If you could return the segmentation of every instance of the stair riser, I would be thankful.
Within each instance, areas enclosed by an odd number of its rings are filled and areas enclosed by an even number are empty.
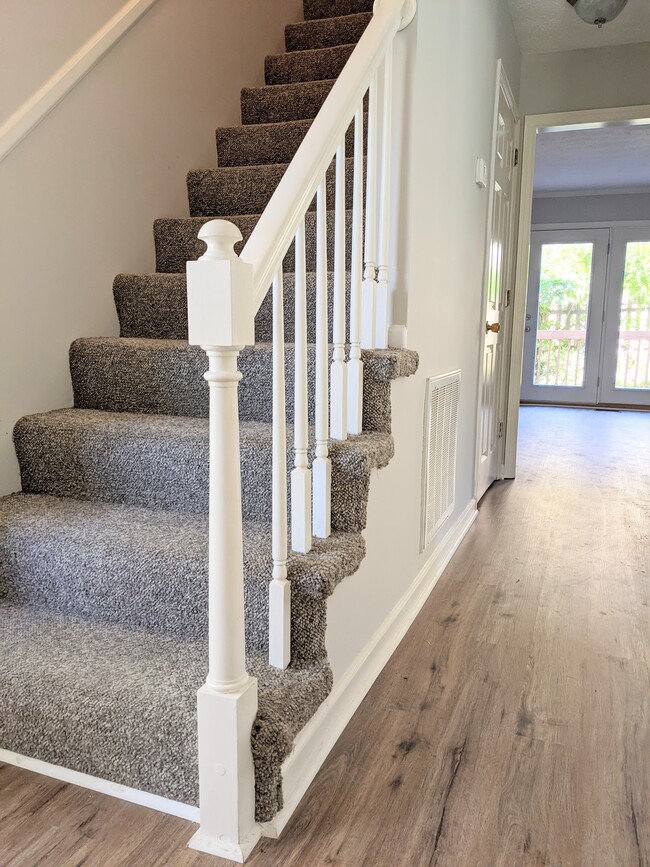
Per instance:
[[[90,430],[81,435],[77,431],[35,422],[30,418],[19,421],[14,432],[14,440],[19,461],[24,492],[178,511],[195,514],[206,514],[208,507],[208,450],[207,421],[202,435],[175,438],[106,433]],[[361,465],[358,456],[338,452],[334,447],[332,457],[332,530],[357,533],[365,528],[370,469]],[[271,484],[271,448],[269,438],[241,437],[242,509],[244,520],[272,521]],[[287,466],[293,466],[293,450],[289,441],[287,447]]]
[[[208,365],[205,354],[199,347],[168,347],[159,352],[143,352],[120,343],[104,344],[99,350],[93,342],[77,341],[71,346],[70,363],[76,408],[116,412],[139,413],[204,418],[208,415],[208,387],[203,377]],[[242,350],[238,367],[243,375],[239,388],[239,413],[241,422],[272,422],[272,384],[271,349],[270,345],[258,345]],[[366,357],[363,400],[363,426],[366,431],[391,433],[390,382],[372,375],[372,362]],[[294,423],[294,347],[287,345],[285,366],[287,422]],[[315,349],[311,344],[308,348],[308,408],[310,425],[314,422]]]
[[[190,217],[217,215],[226,218],[232,215],[259,214],[263,212],[286,170],[286,165],[279,166],[257,166],[240,169],[235,168],[199,170],[188,172],[187,180]],[[348,157],[345,168],[345,199],[347,210],[353,207],[353,196],[354,160]],[[335,165],[331,164],[326,176],[326,189],[328,202],[333,204],[335,200]],[[314,197],[309,210],[314,210],[317,204]]]
[[[172,279],[162,275],[149,275],[142,277],[135,275],[119,275],[114,282],[113,291],[122,337],[173,340],[188,340],[186,281],[184,275],[173,275]],[[293,274],[285,274],[283,282],[284,290],[284,316],[285,342],[294,342],[295,326],[295,282]],[[256,316],[255,342],[272,342],[273,336],[272,321],[272,293],[270,289]],[[308,314],[307,336],[308,342],[315,343],[316,335],[315,311],[316,299],[316,275],[311,271],[307,276],[306,287],[306,297]],[[333,276],[330,271],[328,280],[329,326],[330,343],[332,340],[333,304]],[[349,321],[349,304],[350,280],[348,275],[346,282],[346,321]]]
[[[258,88],[244,88],[241,93],[241,115],[243,124],[256,124],[273,123],[314,118],[320,109],[333,85],[334,81],[323,81],[290,86],[278,86]]]
[[[311,120],[279,124],[268,124],[223,128],[216,129],[217,162],[220,167],[235,167],[257,165],[287,164],[291,161],[311,125]],[[346,135],[346,156],[351,157],[354,152],[354,124],[351,124]],[[364,131],[367,135],[367,115],[364,115]]]
[[[351,45],[340,45],[334,47],[269,56],[265,61],[265,81],[267,85],[273,85],[322,80],[330,80],[338,77],[348,60],[355,46]]]
[[[154,236],[156,255],[156,270],[162,273],[185,273],[187,261],[199,258],[206,250],[206,244],[197,237],[200,227],[215,216],[184,219],[159,219],[154,222]],[[316,221],[314,212],[310,211],[305,216],[306,256],[306,266],[308,271],[316,271]],[[259,215],[234,215],[227,218],[237,225],[242,233],[243,240],[235,245],[235,250],[239,255],[259,219]],[[328,270],[334,270],[334,211],[328,211],[327,220]],[[346,269],[350,269],[352,213],[348,211],[346,215]],[[294,247],[292,243],[283,262],[284,271],[291,272],[295,271],[295,262]]]
[[[303,0],[304,20],[310,20],[328,18],[351,15],[362,13],[372,13],[373,9],[374,0]]]
[[[285,48],[289,52],[330,47],[340,45],[356,43],[361,37],[372,17],[368,12],[353,16],[344,16],[339,18],[318,20],[288,25],[285,30]]]

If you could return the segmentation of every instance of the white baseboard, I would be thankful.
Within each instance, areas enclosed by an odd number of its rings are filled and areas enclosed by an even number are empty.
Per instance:
[[[296,738],[293,752],[283,764],[283,780],[284,808],[270,821],[261,825],[263,835],[274,838],[279,836],[332,748],[377,677],[383,669],[418,614],[442,573],[478,514],[476,501],[472,500],[459,517],[434,547],[433,552],[420,571],[406,594],[392,610],[353,664],[336,684],[328,697]]]
[[[18,767],[74,785],[117,798],[195,823],[199,823],[199,808],[171,800],[149,793],[127,787],[83,773],[18,754],[4,749],[0,749],[0,762]]]

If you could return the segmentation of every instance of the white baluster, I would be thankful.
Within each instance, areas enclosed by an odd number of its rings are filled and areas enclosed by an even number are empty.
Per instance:
[[[347,436],[347,366],[345,360],[346,318],[346,237],[345,162],[345,141],[343,140],[336,153],[335,214],[335,230],[334,247],[335,253],[334,272],[333,338],[334,348],[331,369],[331,395],[330,432],[332,439],[345,440]]]
[[[290,662],[291,616],[291,586],[287,579],[288,539],[287,514],[287,489],[285,363],[283,277],[281,269],[273,281],[273,425],[272,488],[272,554],[273,564],[272,579],[269,589],[269,664],[283,670]]]
[[[291,474],[291,486],[292,550],[306,554],[311,548],[312,543],[311,528],[311,474],[308,463],[308,410],[306,278],[305,221],[303,216],[295,237],[295,397],[294,406],[295,414],[294,427],[295,467]]]
[[[378,137],[378,77],[375,73],[369,89],[366,179],[365,263],[362,288],[362,311],[361,346],[365,349],[375,349],[375,317],[377,286],[376,277],[377,249],[377,235]]]
[[[353,435],[360,434],[362,430],[363,366],[361,359],[361,300],[363,276],[363,157],[364,153],[363,108],[361,104],[355,115],[354,158],[353,214],[351,264],[350,317],[350,359],[348,363],[348,406],[347,411],[348,433]]]
[[[390,319],[389,272],[391,204],[390,194],[391,190],[392,113],[392,45],[388,49],[384,60],[383,73],[382,151],[381,158],[381,182],[379,204],[379,240],[375,326],[375,348],[387,348]]]
[[[316,454],[312,467],[313,479],[313,532],[316,537],[327,538],[331,532],[331,464],[328,447],[329,425],[329,375],[328,282],[326,193],[325,184],[321,183],[317,193],[317,229],[316,278],[317,282],[316,309],[316,365],[315,388],[315,420]]]
[[[254,816],[254,770],[249,734],[257,712],[257,682],[246,672],[245,649],[242,516],[239,432],[237,357],[242,346],[254,343],[254,326],[252,268],[237,258],[232,247],[242,237],[236,225],[217,219],[203,226],[198,236],[208,244],[205,256],[187,265],[189,343],[202,346],[208,355],[209,369],[205,376],[209,386],[210,406],[209,429],[210,465],[209,488],[209,564],[208,568],[209,604],[209,668],[206,683],[198,692],[198,724],[200,804],[200,828],[190,842],[192,848],[242,861],[261,835]]]

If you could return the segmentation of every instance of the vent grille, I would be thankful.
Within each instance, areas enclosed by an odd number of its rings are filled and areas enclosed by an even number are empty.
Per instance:
[[[422,513],[421,550],[425,549],[431,542],[436,533],[453,511],[455,502],[458,407],[461,373],[457,371],[428,379],[427,384],[424,426],[423,494]]]

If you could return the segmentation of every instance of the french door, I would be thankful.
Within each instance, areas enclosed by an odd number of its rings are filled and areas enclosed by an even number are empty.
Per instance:
[[[616,228],[612,230],[609,289],[605,308],[605,329],[603,341],[603,360],[599,403],[622,405],[650,406],[650,226],[643,229],[633,228]]]
[[[650,229],[596,229],[537,231],[532,232],[521,401],[578,405],[650,405]]]

